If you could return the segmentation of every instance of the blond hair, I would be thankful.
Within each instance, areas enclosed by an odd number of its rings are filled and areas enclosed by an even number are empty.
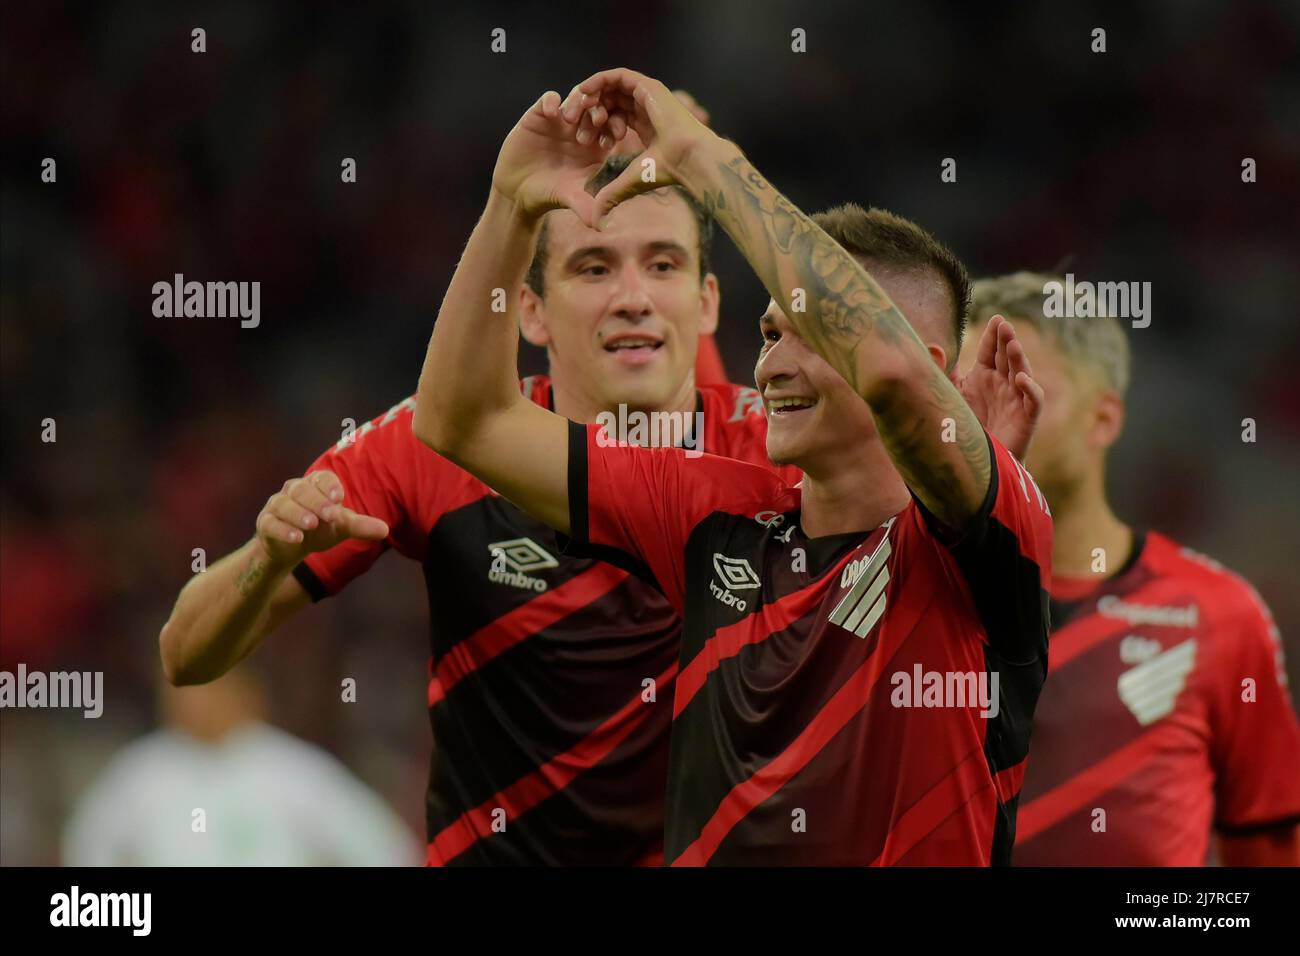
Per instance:
[[[1128,387],[1131,371],[1131,357],[1128,341],[1120,321],[1112,316],[1059,318],[1044,316],[1044,306],[1048,284],[1064,282],[1059,275],[1022,271],[1013,274],[977,280],[972,286],[971,325],[986,323],[995,314],[1001,314],[1014,324],[1025,322],[1032,326],[1073,363],[1082,363],[1099,373],[1106,386],[1123,395]]]

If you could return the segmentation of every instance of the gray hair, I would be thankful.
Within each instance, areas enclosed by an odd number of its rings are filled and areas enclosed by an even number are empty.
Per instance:
[[[1009,275],[978,280],[972,285],[971,325],[987,322],[995,314],[1001,314],[1015,324],[1019,321],[1028,322],[1073,362],[1085,363],[1099,372],[1108,387],[1123,395],[1130,381],[1131,358],[1128,340],[1120,322],[1114,316],[1063,318],[1047,317],[1044,313],[1047,284],[1063,282],[1063,277],[1051,274],[1022,271]]]

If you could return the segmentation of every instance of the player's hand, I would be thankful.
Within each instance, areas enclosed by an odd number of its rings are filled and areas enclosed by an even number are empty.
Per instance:
[[[592,109],[568,119],[561,110],[562,103],[558,92],[548,90],[522,117],[507,136],[500,150],[493,175],[493,189],[516,206],[527,217],[536,218],[551,210],[566,207],[572,209],[586,222],[592,217],[593,198],[583,187],[596,172],[616,141],[607,129],[588,137],[580,137],[580,123],[585,122],[589,131],[606,123],[607,116],[592,99]]]
[[[705,126],[710,126],[710,113],[687,91],[682,89],[672,90],[673,95],[688,108],[693,115]],[[634,129],[628,128],[623,139],[612,151],[617,154],[628,154],[635,155],[644,151],[646,147]]]
[[[975,363],[959,383],[959,390],[983,426],[1015,456],[1023,461],[1043,406],[1043,389],[1033,378],[1029,361],[1009,322],[1002,315],[994,315],[985,328],[978,345]]]
[[[698,145],[716,137],[683,100],[677,97],[661,82],[629,69],[614,69],[597,73],[577,86],[566,100],[562,113],[567,121],[578,124],[576,135],[578,142],[621,142],[631,130],[645,147],[641,162],[634,163],[596,194],[588,225],[598,228],[601,219],[620,203],[636,195],[679,182],[678,173],[686,159]],[[647,178],[645,159],[654,160],[654,175]]]
[[[344,505],[345,491],[342,481],[332,471],[320,470],[306,476],[286,481],[281,491],[271,496],[256,520],[257,538],[274,564],[283,567],[294,566],[308,554],[329,549],[347,539],[381,540],[389,534],[388,524],[377,518],[360,514]]]

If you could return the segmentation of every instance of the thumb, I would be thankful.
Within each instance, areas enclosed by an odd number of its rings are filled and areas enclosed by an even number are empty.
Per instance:
[[[632,160],[619,176],[607,184],[596,193],[592,205],[593,221],[588,224],[600,230],[602,221],[618,205],[638,195],[666,186],[675,184],[676,180],[668,173],[652,150],[647,150]]]
[[[349,508],[340,508],[339,513],[334,522],[347,537],[365,540],[381,540],[389,535],[389,526],[382,520],[371,516],[359,514]]]

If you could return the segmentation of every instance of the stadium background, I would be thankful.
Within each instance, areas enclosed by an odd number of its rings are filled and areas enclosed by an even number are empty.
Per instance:
[[[455,10],[413,2],[377,5],[232,3],[7,5],[3,17],[2,422],[0,508],[0,668],[105,671],[105,715],[96,721],[68,711],[4,711],[0,731],[0,863],[58,863],[60,830],[72,805],[118,747],[154,727],[158,632],[200,546],[212,561],[247,539],[264,499],[339,437],[342,419],[368,420],[413,391],[435,309],[485,197],[496,149],[511,124],[544,88],[566,89],[595,69],[628,64],[692,92],[773,181],[809,211],[848,199],[885,206],[922,222],[956,248],[976,275],[1068,264],[1080,277],[1153,283],[1153,324],[1130,335],[1136,361],[1126,434],[1114,455],[1112,494],[1122,516],[1193,544],[1249,577],[1272,607],[1286,640],[1293,689],[1300,684],[1300,588],[1296,588],[1300,459],[1300,268],[1299,6],[1290,2],[1152,3],[1120,16],[1103,4],[1041,5],[999,20],[970,4],[657,2],[579,7],[490,2]],[[301,614],[256,655],[271,688],[273,722],[339,755],[420,833],[429,736],[425,706],[427,614],[419,567],[391,555],[339,597]],[[154,319],[151,286],[180,272],[190,279],[262,282],[261,327],[241,330],[236,319]],[[748,382],[765,295],[723,235],[714,251],[723,290],[722,350],[733,378]],[[957,158],[958,183],[939,182],[941,158]],[[339,681],[357,678],[358,702],[340,703]],[[39,181],[43,157],[57,158],[58,184]],[[1107,28],[1107,53],[1090,53],[1090,30]],[[357,183],[339,182],[342,157],[357,159]],[[207,29],[207,53],[190,52],[190,29]],[[1258,183],[1241,183],[1244,156],[1258,160]],[[808,53],[790,52],[792,28],[807,30]],[[44,417],[57,420],[58,443],[39,440]],[[1258,442],[1242,443],[1242,418],[1257,419]],[[507,30],[507,53],[489,51],[494,27]],[[541,370],[543,356],[525,352],[525,371]]]

